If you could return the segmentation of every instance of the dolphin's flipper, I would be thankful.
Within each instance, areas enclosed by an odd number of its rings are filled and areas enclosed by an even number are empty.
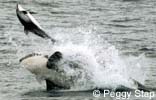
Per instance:
[[[37,12],[31,11],[30,9],[28,10],[27,11],[31,14],[37,14]]]
[[[38,14],[36,12],[30,11],[28,12],[31,14]]]

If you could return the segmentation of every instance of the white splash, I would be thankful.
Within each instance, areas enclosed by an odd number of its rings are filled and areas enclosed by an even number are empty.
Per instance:
[[[20,48],[18,53],[22,53],[22,55],[27,55],[28,53],[33,52],[39,52],[43,54],[45,54],[52,55],[55,51],[59,51],[62,52],[65,58],[63,59],[71,61],[76,62],[80,65],[85,69],[86,69],[86,72],[83,72],[80,69],[79,71],[71,69],[65,64],[61,66],[67,73],[67,75],[72,75],[82,72],[82,75],[82,77],[78,79],[77,83],[74,83],[78,86],[72,88],[76,89],[91,88],[97,87],[102,88],[108,87],[115,88],[121,85],[122,85],[133,88],[133,84],[130,79],[132,78],[137,79],[134,77],[140,77],[136,80],[143,82],[145,78],[140,69],[142,68],[135,68],[133,67],[140,66],[141,66],[137,59],[127,59],[123,58],[119,55],[119,51],[112,45],[103,40],[100,35],[97,35],[94,31],[81,28],[75,28],[77,29],[67,30],[53,29],[53,31],[58,34],[55,34],[55,38],[60,42],[53,46],[51,44],[47,43],[49,41],[44,40],[40,43],[36,42],[38,40],[32,40],[29,47],[24,47],[24,46]],[[30,51],[28,51],[24,48],[29,48]],[[131,66],[130,62],[134,62]],[[19,57],[21,57],[22,56],[19,54],[18,54],[16,55],[20,55]],[[87,75],[84,73],[88,73]],[[136,74],[139,73],[141,74]],[[135,74],[136,76],[133,75]]]

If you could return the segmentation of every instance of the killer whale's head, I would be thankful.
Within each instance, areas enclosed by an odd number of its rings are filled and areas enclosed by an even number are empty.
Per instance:
[[[26,56],[23,57],[18,61],[25,66],[26,66],[26,67],[29,71],[34,72],[33,70],[36,70],[31,68],[37,68],[35,69],[40,68],[46,68],[56,70],[57,68],[57,64],[62,58],[63,57],[61,52],[57,51],[55,52],[49,57],[47,56],[49,55],[44,55],[36,53],[26,55]]]
[[[24,67],[25,68],[33,74],[36,75],[36,79],[41,78],[40,77],[45,80],[47,85],[47,90],[50,90],[54,88],[55,87],[60,88],[69,89],[70,86],[69,85],[70,83],[69,78],[66,77],[65,73],[60,73],[59,68],[58,70],[58,65],[57,65],[59,62],[63,57],[62,53],[58,51],[54,52],[49,58],[47,55],[37,54],[35,53],[26,55],[26,56],[20,59],[20,62]],[[40,79],[38,80],[40,83]]]

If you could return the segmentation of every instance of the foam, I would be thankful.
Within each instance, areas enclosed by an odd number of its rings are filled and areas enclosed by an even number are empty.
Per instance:
[[[52,30],[56,33],[54,37],[59,41],[58,43],[52,46],[51,43],[47,43],[48,41],[44,40],[41,45],[41,43],[36,43],[36,40],[32,40],[30,44],[29,50],[25,49],[29,47],[20,46],[20,49],[18,49],[18,57],[20,57],[24,55],[26,55],[31,52],[39,52],[43,54],[47,54],[50,55],[54,53],[55,51],[59,51],[63,53],[64,57],[66,60],[79,61],[78,63],[84,67],[87,71],[83,73],[84,78],[83,76],[75,84],[77,84],[77,89],[87,88],[100,87],[100,88],[107,87],[115,88],[120,85],[123,85],[129,87],[133,87],[133,85],[130,79],[133,78],[140,82],[140,81],[143,83],[145,79],[145,74],[144,76],[142,71],[141,58],[139,57],[133,58],[135,57],[127,57],[126,59],[120,55],[118,50],[112,45],[106,41],[99,35],[94,31],[90,30],[90,27],[86,29],[80,27],[78,28],[65,30],[57,29]],[[71,69],[64,64],[63,67],[66,71],[68,75],[76,74],[78,72],[72,69]],[[86,80],[85,73],[86,73],[90,73],[88,74],[92,77],[87,79]],[[65,34],[66,30],[69,34]],[[135,58],[139,58],[140,62]]]

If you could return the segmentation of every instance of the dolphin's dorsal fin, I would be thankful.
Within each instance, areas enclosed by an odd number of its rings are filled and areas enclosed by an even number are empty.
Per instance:
[[[137,86],[139,90],[144,90],[142,91],[150,92],[150,89],[145,86],[139,82],[134,79],[133,80]]]

